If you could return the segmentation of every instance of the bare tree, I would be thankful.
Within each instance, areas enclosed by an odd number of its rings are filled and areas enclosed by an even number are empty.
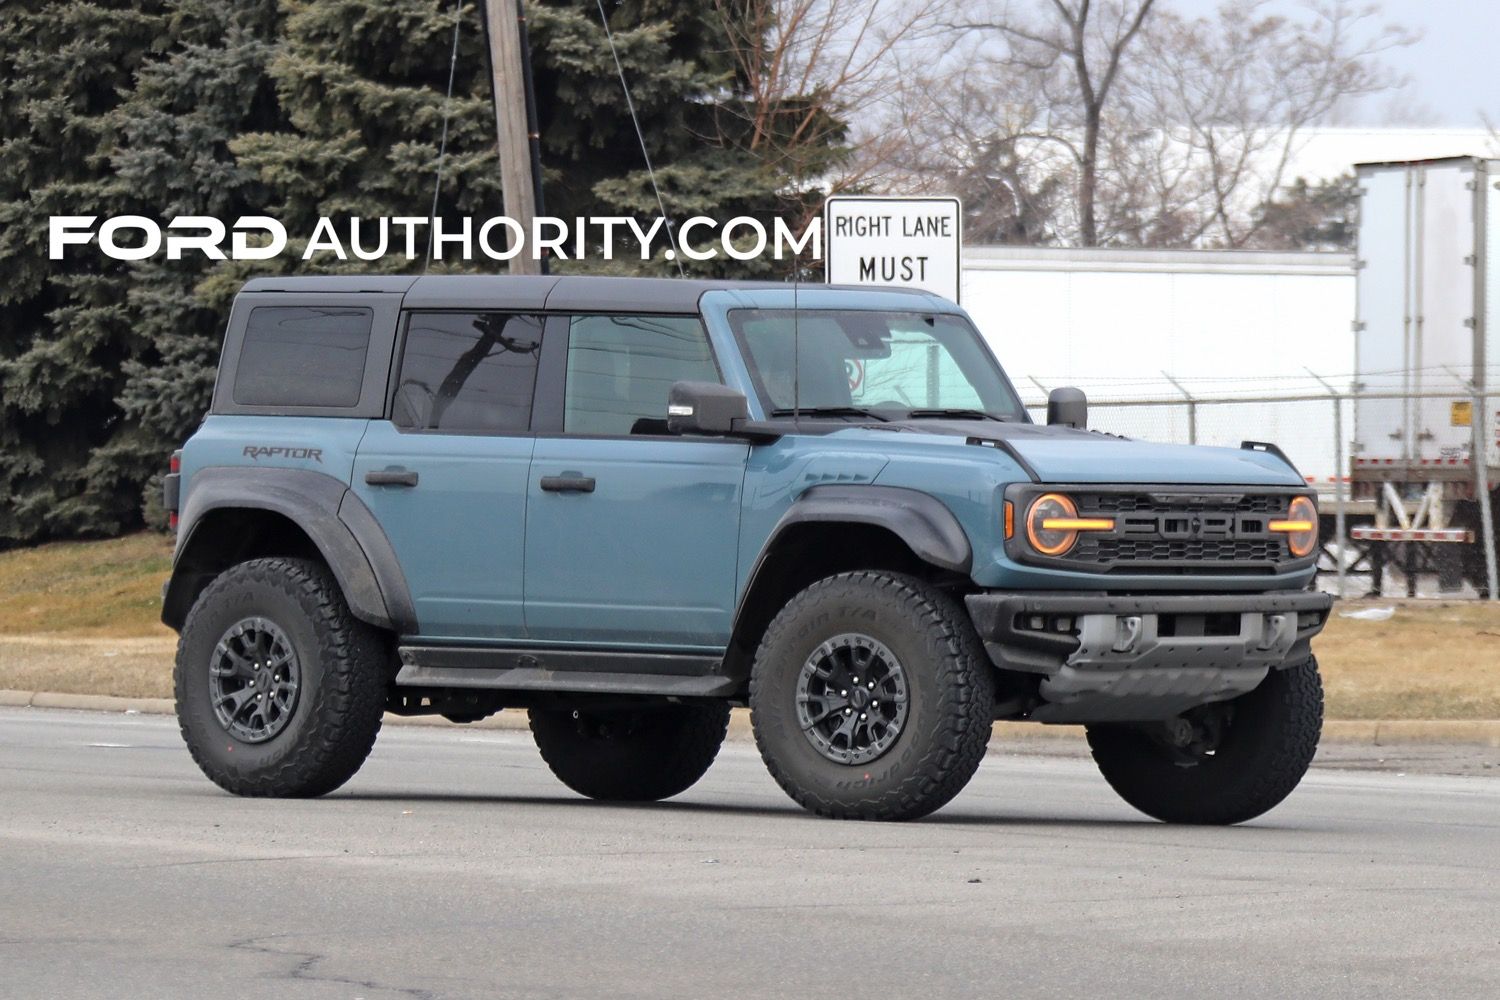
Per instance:
[[[927,42],[942,30],[951,0],[713,0],[747,93],[741,126],[748,130],[748,148],[768,166],[798,184],[812,180],[830,193],[861,185],[878,173],[901,144],[896,134],[861,127],[875,118],[874,107],[888,101],[898,85],[906,52]],[[850,132],[855,133],[861,156],[851,159],[828,155],[831,148],[840,147]]]
[[[1048,98],[1050,134],[1070,150],[1078,170],[1077,191],[1078,239],[1088,247],[1100,242],[1096,210],[1102,132],[1106,113],[1127,52],[1155,7],[1155,0],[1049,0],[1036,15],[1018,15],[1010,4],[990,18],[954,22],[951,26],[958,31],[994,33],[1003,45],[1002,59],[1021,77],[1031,76],[1036,89]]]
[[[1179,243],[1241,247],[1252,241],[1267,217],[1263,209],[1290,180],[1286,173],[1308,126],[1324,121],[1350,100],[1395,86],[1399,78],[1381,65],[1379,56],[1392,48],[1412,42],[1411,34],[1397,27],[1376,25],[1377,6],[1340,0],[1313,0],[1298,19],[1274,12],[1267,0],[1230,0],[1213,17],[1187,20],[1164,11],[1142,35],[1139,68],[1126,76],[1120,100],[1121,134],[1133,137],[1139,148],[1117,150],[1117,170],[1150,193],[1147,200],[1158,212],[1190,216],[1197,221],[1175,237]]]
[[[877,176],[889,189],[911,194],[958,195],[963,202],[965,239],[977,243],[1042,244],[1063,239],[1064,219],[1071,219],[1071,144],[1061,144],[1036,128],[1043,110],[1020,91],[997,86],[995,76],[983,59],[965,52],[933,74],[914,72],[895,93],[891,117],[882,131],[901,140],[894,149],[882,152],[885,169]],[[1058,162],[1065,147],[1068,164]]]
[[[889,158],[901,168],[903,186],[980,193],[983,213],[1013,206],[1010,235],[1026,241],[1158,246],[1249,246],[1267,217],[1264,207],[1290,179],[1286,174],[1308,126],[1329,119],[1351,99],[1393,86],[1398,79],[1381,65],[1381,54],[1413,39],[1401,29],[1380,25],[1375,7],[1350,0],[1307,0],[1295,17],[1275,12],[1267,0],[1229,0],[1212,16],[1189,20],[1150,0],[1017,0],[992,6],[988,16],[949,24],[961,45],[929,72],[911,77],[897,121],[908,149]],[[1069,200],[1054,197],[1063,182],[1074,192]]]

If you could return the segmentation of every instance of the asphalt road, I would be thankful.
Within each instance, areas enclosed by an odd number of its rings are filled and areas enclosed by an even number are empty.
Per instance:
[[[388,727],[365,769],[339,794],[316,802],[241,800],[219,793],[192,765],[170,719],[0,709],[0,997],[258,997],[845,997],[874,1000],[982,996],[1327,997],[1500,995],[1500,779],[1316,770],[1286,804],[1255,823],[1232,829],[1171,828],[1144,819],[1116,800],[1086,760],[992,755],[960,799],[927,821],[905,825],[835,823],[802,815],[769,779],[750,745],[730,743],[703,783],[673,802],[647,807],[600,806],[578,799],[553,780],[522,733]]]

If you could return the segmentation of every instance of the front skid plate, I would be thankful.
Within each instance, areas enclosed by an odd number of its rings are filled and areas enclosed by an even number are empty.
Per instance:
[[[1270,669],[1299,660],[1312,636],[1320,630],[1332,601],[1327,595],[1296,591],[1288,594],[1113,597],[1102,595],[973,595],[969,607],[997,666],[1044,674],[1038,690],[1046,702],[1031,713],[1032,720],[1047,722],[1149,721],[1169,718],[1197,705],[1231,699],[1256,688]],[[1183,635],[1178,628],[1163,628],[1163,620],[1199,615],[1238,616],[1238,626],[1232,634]],[[1049,631],[1061,617],[1066,616],[1068,634]],[[1040,630],[1024,627],[1039,619],[1045,626]]]

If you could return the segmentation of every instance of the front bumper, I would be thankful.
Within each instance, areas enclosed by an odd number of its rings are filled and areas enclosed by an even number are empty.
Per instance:
[[[993,662],[1003,669],[1042,675],[1037,692],[1041,700],[1028,717],[1043,722],[1151,721],[1170,718],[1198,705],[1231,699],[1256,687],[1271,669],[1304,661],[1310,653],[1310,640],[1323,628],[1332,604],[1331,596],[1305,591],[1252,594],[1212,594],[1121,596],[1056,592],[1018,594],[987,592],[966,597],[967,608]]]

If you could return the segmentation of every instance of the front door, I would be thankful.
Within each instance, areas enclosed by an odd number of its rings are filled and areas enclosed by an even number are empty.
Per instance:
[[[665,421],[668,390],[675,381],[721,381],[705,332],[698,317],[621,315],[557,318],[549,332],[548,363],[561,377],[543,379],[561,390],[562,405],[536,443],[528,489],[525,611],[530,637],[559,643],[716,649],[727,646],[734,611],[740,507],[749,446],[741,441],[669,436]]]
[[[358,451],[351,485],[377,518],[399,557],[415,606],[420,634],[425,638],[518,640],[525,637],[522,575],[528,474],[534,442],[529,425],[541,349],[541,322],[539,317],[501,313],[415,312],[407,317],[389,419],[372,421]]]

